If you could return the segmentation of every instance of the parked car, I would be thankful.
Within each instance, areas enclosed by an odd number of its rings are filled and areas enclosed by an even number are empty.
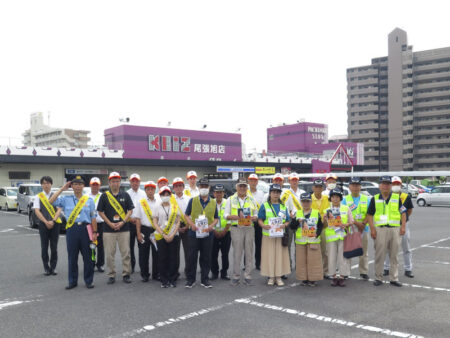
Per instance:
[[[380,193],[380,192],[378,187],[371,186],[367,186],[361,189],[361,193],[365,194],[366,195],[371,197],[375,196],[375,195]]]
[[[29,216],[32,210],[32,206],[34,201],[35,196],[43,190],[40,184],[21,184],[19,187],[17,197],[17,212],[20,213],[25,210]]]
[[[418,195],[417,200],[417,205],[422,207],[425,206],[439,205],[450,206],[450,185],[440,185],[432,189],[430,193],[423,193]]]
[[[4,209],[4,210],[8,211],[12,209],[17,209],[17,195],[18,189],[15,187],[2,187],[4,188],[0,188],[0,209]]]
[[[362,188],[369,187],[374,187],[378,188],[379,184],[374,182],[368,181],[361,181],[361,186]]]
[[[429,188],[423,185],[419,184],[411,184],[414,185],[417,189],[418,187],[419,193],[431,192],[431,188]]]
[[[419,195],[419,191],[418,188],[411,184],[407,184],[403,183],[402,186],[402,191],[409,194],[413,199]]]

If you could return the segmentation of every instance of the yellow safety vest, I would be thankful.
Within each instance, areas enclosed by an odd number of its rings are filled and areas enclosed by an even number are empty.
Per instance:
[[[316,237],[317,226],[320,216],[319,211],[315,209],[312,209],[310,215],[309,219],[307,221],[309,226],[312,222],[315,226],[314,233],[314,237],[308,236],[309,233],[307,233],[303,230],[303,226],[301,222],[296,232],[296,236],[295,241],[296,244],[305,245],[309,243],[313,244],[320,243],[321,239],[320,238],[321,236]],[[305,219],[304,215],[303,210],[297,210],[296,217],[299,221]]]
[[[385,203],[386,200],[380,199],[380,193],[374,196],[375,201],[375,205],[374,224],[377,227],[386,225],[399,227],[401,224],[401,214],[399,208],[399,201],[400,195],[398,194],[392,193],[388,204]]]
[[[353,198],[350,194],[345,197],[345,198],[347,205],[352,212],[352,214],[355,220],[360,222],[364,220],[367,214],[368,206],[368,197],[365,195],[360,195],[360,200],[358,206],[356,206],[354,202]],[[354,206],[353,208],[351,207]]]
[[[271,207],[268,202],[265,202],[264,204],[266,217],[264,221],[264,225],[269,225],[269,219],[271,218],[278,217],[278,215],[274,214],[274,213]],[[285,205],[284,204],[280,204],[280,211],[284,211],[285,218],[284,216],[283,223],[284,223],[286,219],[286,215],[287,209]],[[265,236],[269,236],[269,231],[264,229],[262,229],[262,234]]]
[[[42,192],[38,194],[40,201],[43,205],[51,217],[54,218],[56,213],[54,208],[52,204],[51,205],[47,197],[44,192]],[[58,220],[57,218],[56,223],[62,223],[61,219],[58,216]]]
[[[125,220],[126,215],[122,207],[115,197],[112,195],[110,191],[106,191],[107,199],[108,197],[109,202],[114,209],[123,221]]]
[[[328,226],[325,230],[326,243],[327,242],[332,242],[340,240],[344,240],[345,235],[345,231],[333,226],[328,225]],[[345,205],[341,205],[340,208],[340,215],[342,224],[344,224],[348,223],[348,212],[349,208]]]
[[[243,208],[249,208],[254,211],[256,210],[256,203],[253,198],[251,198],[247,196],[245,200],[244,204],[241,208],[237,193],[230,198],[231,206],[231,211],[230,215],[237,216],[238,214],[238,209]],[[230,224],[235,225],[239,224],[237,220],[232,220]],[[253,226],[253,223],[250,225]]]
[[[70,215],[66,224],[66,229],[68,229],[72,227],[75,222],[76,219],[87,202],[89,198],[89,196],[85,195],[83,195],[78,202],[75,207],[72,211]]]

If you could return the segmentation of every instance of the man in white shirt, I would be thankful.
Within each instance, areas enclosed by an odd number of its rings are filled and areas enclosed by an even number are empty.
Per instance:
[[[224,213],[224,218],[230,221],[231,225],[231,235],[233,250],[233,275],[231,283],[234,287],[239,284],[241,276],[241,264],[242,256],[244,255],[245,266],[244,281],[244,285],[252,285],[251,274],[253,267],[254,233],[254,227],[253,223],[257,220],[257,211],[256,201],[251,197],[247,195],[247,180],[241,177],[236,185],[237,194],[232,195],[227,201]],[[251,222],[247,223],[249,217]]]
[[[195,197],[199,196],[199,190],[197,186],[197,175],[195,171],[189,171],[186,176],[188,182],[188,186],[184,191],[184,192],[187,196],[192,198]]]
[[[265,201],[265,195],[263,191],[257,189],[257,187],[259,180],[258,176],[255,174],[249,174],[248,181],[249,188],[246,193],[256,201],[258,211],[261,206]],[[255,235],[255,266],[257,270],[260,270],[261,255],[262,233],[262,228],[258,225],[256,220],[254,223]]]
[[[98,231],[97,240],[98,244],[97,245],[97,252],[95,265],[98,271],[99,272],[104,273],[104,253],[103,236],[104,220],[97,214],[96,221],[97,219],[97,233]],[[100,191],[101,182],[98,177],[93,177],[90,181],[90,188],[91,192],[90,192],[89,196],[94,202],[96,209],[101,195]]]
[[[155,245],[150,238],[151,234],[155,231],[153,225],[153,218],[160,203],[155,197],[156,186],[155,182],[150,181],[145,184],[145,197],[137,202],[135,205],[136,214],[136,228],[139,253],[139,263],[142,282],[148,282],[150,275],[149,269],[150,247],[152,254],[152,279],[159,280],[158,257]],[[144,210],[148,207],[150,211]]]
[[[186,271],[188,251],[188,228],[184,216],[188,203],[191,198],[184,194],[185,184],[181,177],[175,177],[172,184],[174,192],[174,196],[175,200],[178,205],[180,213],[180,226],[178,231],[180,236],[183,247],[185,266],[184,270],[186,275]],[[178,246],[178,254],[177,271],[179,271],[180,261],[180,246]],[[178,275],[179,278],[179,272]]]
[[[57,248],[61,221],[59,217],[62,209],[55,207],[56,203],[52,204],[48,203],[46,207],[43,203],[39,202],[41,198],[48,201],[53,194],[51,190],[53,182],[52,178],[48,176],[43,176],[40,181],[43,191],[36,196],[33,204],[33,208],[38,219],[38,225],[41,242],[41,256],[44,268],[44,276],[56,275],[57,273],[55,269],[57,264]],[[50,245],[51,256],[49,260],[48,249]],[[53,217],[50,213],[54,213]]]
[[[130,196],[132,200],[135,207],[129,221],[130,227],[130,249],[131,261],[132,273],[134,273],[136,261],[135,257],[135,253],[134,249],[136,240],[136,215],[137,209],[136,207],[141,199],[146,197],[146,195],[140,188],[140,184],[141,180],[139,174],[133,173],[130,177],[130,184],[131,188],[127,192]]]

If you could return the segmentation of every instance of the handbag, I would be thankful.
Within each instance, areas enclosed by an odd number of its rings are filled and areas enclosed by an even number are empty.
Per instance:
[[[362,235],[358,230],[354,228],[354,225],[351,225],[348,229],[348,231],[344,239],[344,250],[343,256],[347,259],[353,258],[354,257],[358,257],[363,255],[362,242]]]
[[[285,229],[284,232],[282,239],[282,246],[287,247],[289,246],[289,234],[287,229]]]

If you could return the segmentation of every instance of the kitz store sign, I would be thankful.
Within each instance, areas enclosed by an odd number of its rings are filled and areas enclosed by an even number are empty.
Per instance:
[[[225,145],[209,144],[191,144],[191,137],[167,136],[153,135],[149,135],[148,138],[149,151],[153,152],[180,152],[187,153],[191,152],[191,150],[195,153],[220,154],[225,154],[226,149]]]

